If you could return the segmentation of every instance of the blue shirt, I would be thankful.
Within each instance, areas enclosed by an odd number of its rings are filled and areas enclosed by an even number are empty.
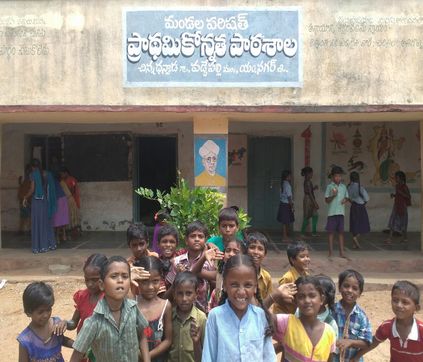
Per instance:
[[[205,338],[202,356],[202,362],[216,362],[220,361],[243,362],[249,362],[253,361],[258,362],[275,362],[276,356],[271,337],[265,337],[266,329],[268,325],[264,312],[261,308],[250,304],[241,321],[231,307],[227,299],[224,305],[212,309],[209,314],[206,326]]]
[[[355,182],[352,182],[348,187],[348,191],[350,200],[358,204],[364,204],[368,202],[369,201],[369,197],[367,192],[364,187],[360,185],[361,197],[360,195],[359,188],[359,184]]]
[[[283,181],[281,192],[280,195],[280,201],[283,203],[289,203],[289,199],[290,197],[292,201],[292,197],[293,197],[291,184],[286,180]]]
[[[343,199],[348,198],[349,196],[346,186],[342,183],[338,184],[338,185],[332,182],[327,186],[325,193],[325,198],[329,198],[329,197],[333,196],[333,189],[337,189],[337,194],[328,205],[328,216],[341,215],[345,215],[345,204],[346,203],[342,204]]]
[[[371,324],[364,311],[356,303],[352,310],[350,316],[346,315],[344,310],[340,302],[336,302],[334,316],[338,326],[339,338],[340,339],[344,338],[358,340],[365,340],[369,345],[372,341],[372,335]],[[347,362],[357,354],[358,349],[354,348],[348,348],[345,352],[344,357],[345,357],[344,361]],[[340,357],[338,350],[334,357],[334,362],[340,362]],[[347,323],[348,317],[349,317],[349,323],[348,330],[344,332],[345,327]],[[363,358],[360,358],[359,362],[363,362]]]

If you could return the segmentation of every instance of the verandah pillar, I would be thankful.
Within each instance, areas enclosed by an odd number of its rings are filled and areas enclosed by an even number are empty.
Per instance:
[[[228,118],[217,115],[200,115],[194,118],[193,126],[194,140],[194,183],[195,187],[210,187],[215,188],[227,196],[228,184],[228,154],[227,150],[228,136]]]
[[[420,156],[421,182],[421,186],[420,191],[421,199],[420,210],[421,214],[420,231],[420,250],[423,251],[423,232],[422,228],[423,224],[423,177],[423,120],[421,121],[420,122]]]

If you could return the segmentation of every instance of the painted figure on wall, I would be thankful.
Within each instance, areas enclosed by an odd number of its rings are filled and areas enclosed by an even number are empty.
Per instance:
[[[219,186],[221,187],[226,185],[226,178],[221,175],[217,172],[218,168],[220,148],[217,143],[210,139],[207,139],[199,149],[198,153],[201,158],[201,164],[204,169],[199,175],[196,171],[195,183],[196,186]],[[196,170],[197,172],[198,166],[198,162],[196,162]]]

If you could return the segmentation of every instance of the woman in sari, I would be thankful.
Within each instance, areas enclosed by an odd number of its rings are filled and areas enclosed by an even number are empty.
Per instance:
[[[56,210],[56,195],[53,175],[46,170],[42,170],[40,162],[37,158],[31,161],[31,170],[30,177],[31,185],[29,190],[23,199],[24,207],[28,202],[28,198],[31,197],[31,231],[32,253],[41,253],[56,249],[56,242],[53,229],[52,221],[52,217]]]

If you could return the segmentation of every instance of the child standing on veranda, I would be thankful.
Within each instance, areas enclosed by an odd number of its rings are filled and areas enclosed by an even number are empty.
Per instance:
[[[287,170],[284,170],[281,175],[281,183],[280,200],[279,207],[277,215],[277,219],[282,225],[282,242],[290,242],[288,235],[289,227],[293,224],[295,220],[294,215],[294,209],[293,196],[291,184],[291,171]]]
[[[351,202],[350,215],[350,231],[353,236],[353,248],[357,249],[361,248],[359,241],[359,236],[366,233],[370,232],[370,225],[366,205],[369,200],[368,194],[366,190],[360,183],[360,178],[358,172],[353,171],[350,175],[350,183],[348,186],[348,190],[349,198]]]
[[[290,362],[309,361],[324,362],[331,361],[336,348],[336,340],[335,333],[330,325],[319,320],[318,315],[325,302],[324,294],[319,280],[315,277],[309,276],[299,278],[296,282],[297,291],[294,298],[299,310],[299,317],[291,314],[277,314],[276,317],[274,339],[283,345],[284,353],[284,361]]]
[[[414,284],[408,281],[397,281],[393,286],[391,294],[391,304],[395,317],[382,323],[377,330],[372,343],[369,347],[359,351],[354,361],[358,361],[363,355],[377,347],[381,343],[387,339],[390,339],[390,351],[391,361],[423,362],[423,322],[415,319],[415,313],[420,310],[420,292],[418,287]]]
[[[163,276],[163,269],[161,261],[157,258],[152,256],[145,256],[135,262],[133,266],[140,267],[149,272],[149,278],[138,280],[138,286],[139,290],[137,296],[138,308],[147,320],[149,325],[144,330],[144,334],[147,339],[150,354],[151,362],[162,362],[166,361],[166,354],[172,343],[172,307],[168,300],[161,299],[158,295]]]
[[[173,325],[173,332],[172,345],[169,354],[168,362],[201,362],[202,349],[204,342],[206,321],[207,319],[206,315],[194,305],[197,298],[198,279],[192,272],[182,272],[177,274],[173,285],[174,297],[174,305],[172,317]]]
[[[309,248],[305,243],[301,242],[298,242],[288,245],[287,252],[287,256],[291,267],[282,277],[279,281],[279,286],[290,283],[294,283],[301,276],[305,276],[309,274],[310,259]],[[286,301],[282,304],[278,303],[275,301],[273,305],[273,313],[288,313],[292,314],[296,311],[296,306],[294,302]]]
[[[407,208],[409,206],[411,206],[411,197],[410,192],[406,183],[406,177],[405,173],[401,171],[397,171],[395,174],[395,180],[396,184],[395,189],[395,193],[391,194],[391,198],[394,198],[394,203],[388,226],[390,231],[389,237],[384,243],[390,244],[392,241],[393,233],[396,232],[402,234],[402,242],[407,242],[408,213]]]
[[[318,186],[314,186],[312,182],[313,173],[313,169],[307,165],[301,170],[301,174],[304,178],[304,187],[303,210],[303,222],[301,230],[301,235],[304,239],[306,237],[306,233],[310,218],[312,222],[312,236],[317,236],[317,232],[318,212],[319,206],[317,202],[314,193]]]
[[[333,251],[333,245],[335,233],[338,233],[339,245],[339,253],[341,258],[346,258],[344,251],[344,226],[345,204],[348,200],[349,196],[346,186],[342,182],[342,174],[344,173],[341,167],[334,166],[331,171],[331,178],[332,182],[327,186],[325,193],[325,200],[328,205],[328,215],[326,229],[329,233],[328,237],[329,249],[329,257],[332,257]]]
[[[140,352],[144,362],[150,362],[148,346],[143,331],[149,324],[137,307],[137,301],[126,299],[130,286],[130,267],[126,259],[120,256],[111,256],[102,266],[100,277],[100,285],[104,293],[104,298],[98,302],[91,317],[86,320],[73,345],[74,350],[70,362],[80,362],[90,347],[97,361],[105,362],[128,361],[138,361]]]
[[[229,359],[234,362],[245,361],[253,361],[274,362],[276,357],[271,338],[272,332],[272,320],[267,311],[260,307],[253,305],[254,297],[262,305],[261,298],[258,291],[257,280],[258,272],[251,258],[246,255],[239,254],[231,257],[225,265],[223,273],[223,292],[220,304],[221,305],[211,310],[207,321],[204,346],[202,356],[202,362],[226,361]]]
[[[338,349],[335,355],[334,362],[349,362],[354,360],[359,350],[363,349],[368,347],[372,341],[372,333],[370,321],[362,308],[357,304],[357,300],[363,292],[364,286],[364,278],[359,272],[349,269],[339,274],[338,283],[339,291],[342,297],[340,301],[335,304],[334,317],[338,325],[339,337],[337,344]],[[357,360],[363,362],[362,357]]]
[[[63,336],[61,332],[56,329],[58,321],[60,321],[58,317],[51,317],[54,300],[53,290],[50,285],[40,282],[33,282],[26,287],[23,294],[23,304],[26,315],[31,318],[30,324],[21,332],[17,338],[19,345],[19,362],[40,362],[44,361],[59,362],[64,362],[61,351],[62,345],[71,348],[73,341],[67,337]]]

